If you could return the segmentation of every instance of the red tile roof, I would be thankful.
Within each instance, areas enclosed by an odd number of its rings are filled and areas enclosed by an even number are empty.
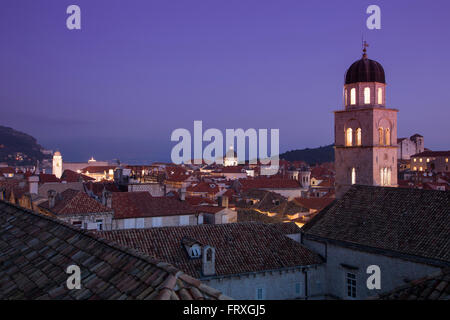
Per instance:
[[[315,198],[317,197],[307,198],[299,197],[292,200],[296,202],[301,206],[308,209],[318,210],[319,211],[321,210],[333,202],[336,199],[329,197],[325,197]]]
[[[291,189],[300,188],[300,185],[298,181],[290,179],[263,178],[257,178],[255,179],[240,179],[239,182],[242,187],[242,191],[247,191],[251,189]]]
[[[95,179],[90,177],[76,172],[71,170],[66,169],[63,173],[60,180],[62,181],[71,182],[80,182],[95,181]]]
[[[246,171],[244,167],[242,166],[226,166],[228,167],[223,167],[221,171],[223,172],[221,173],[246,173]]]
[[[101,173],[107,172],[108,174],[109,170],[113,170],[117,168],[117,166],[89,166],[82,169],[82,173],[88,173],[86,172],[93,173]]]
[[[189,237],[204,245],[210,245],[216,249],[215,265],[216,273],[219,276],[279,269],[309,265],[322,264],[322,259],[315,253],[293,240],[289,238],[270,225],[259,223],[245,222],[247,223],[235,223],[212,225],[203,225],[176,227],[166,227],[109,231],[98,233],[104,238],[116,241],[122,245],[133,248],[147,254],[169,262],[190,275],[198,278],[202,278],[201,267],[201,259],[191,259],[181,245],[183,238]]]
[[[0,300],[32,300],[47,299],[64,300],[68,299],[79,300],[111,300],[126,299],[149,300],[180,300],[229,299],[219,291],[184,273],[168,263],[160,261],[109,241],[96,237],[91,233],[71,226],[56,219],[29,211],[19,207],[0,201],[0,268]],[[64,270],[71,265],[79,265],[82,271],[81,288],[76,290],[69,290],[66,285],[67,275]]]
[[[50,174],[40,173],[39,176],[39,183],[59,182],[60,182],[60,178],[59,180],[54,174]]]
[[[218,185],[215,183],[203,182],[199,182],[201,183],[194,184],[190,186],[186,189],[187,192],[204,193],[212,194],[214,195],[218,193],[220,191]]]
[[[302,228],[306,238],[327,239],[338,243],[343,246],[351,246],[358,245],[366,250],[375,248],[378,252],[383,251],[389,254],[401,254],[409,259],[414,259],[418,257],[425,259],[431,264],[450,263],[450,192],[444,191],[353,185],[345,195],[324,209]]]
[[[450,300],[450,268],[445,268],[440,271],[423,278],[417,279],[394,289],[392,291],[378,295],[373,299],[388,300]]]
[[[185,199],[189,204],[194,206],[204,204],[214,204],[217,202],[215,201],[205,197],[201,197],[197,196],[198,197],[186,197]]]
[[[57,194],[55,201],[55,206],[52,208],[49,207],[49,201],[45,201],[38,206],[56,215],[73,215],[80,214],[103,213],[112,212],[112,209],[104,206],[102,204],[88,196],[87,194],[81,191],[69,189]]]
[[[11,167],[0,167],[0,174],[15,174],[15,169]]]
[[[215,206],[199,205],[201,206],[196,206],[197,212],[204,213],[208,213],[215,214],[227,208],[223,207]]]
[[[19,179],[11,178],[4,180],[0,180],[0,189],[4,188],[5,190],[5,195],[7,200],[9,200],[11,196],[11,193],[13,193],[15,199],[22,197],[25,193],[29,191],[29,185],[27,180],[25,179]]]
[[[120,191],[116,184],[112,182],[94,182],[90,181],[86,183],[84,183],[86,190],[91,191],[94,195],[99,196],[101,196],[104,189],[107,191],[114,192],[120,192]]]
[[[425,151],[420,153],[412,155],[411,157],[440,157],[449,156],[450,158],[450,151]]]
[[[177,215],[184,215],[195,214],[196,212],[195,208],[191,206],[188,202],[179,200],[179,199],[172,197],[153,197],[147,192],[121,192],[117,193],[112,193],[112,207],[114,210],[114,218],[118,219],[146,217],[155,217]]]

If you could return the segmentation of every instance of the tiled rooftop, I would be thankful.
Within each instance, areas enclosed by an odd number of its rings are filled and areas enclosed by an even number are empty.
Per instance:
[[[92,198],[82,191],[68,189],[56,195],[55,206],[52,208],[49,207],[49,201],[45,201],[38,206],[42,208],[52,212],[53,214],[60,215],[71,215],[78,214],[97,213],[101,213],[112,212],[112,209],[104,206],[100,203]]]
[[[181,245],[182,238],[189,237],[205,245],[209,245],[216,248],[216,274],[220,276],[268,270],[272,270],[318,264],[322,263],[322,259],[316,254],[300,244],[289,238],[269,224],[247,222],[245,223],[234,223],[214,225],[203,225],[176,227],[164,227],[145,229],[134,229],[99,232],[99,236],[116,241],[122,245],[131,247],[144,253],[169,262],[195,278],[201,278],[201,259],[190,259],[186,252]]]
[[[447,268],[442,270],[442,271],[424,278],[412,281],[409,283],[399,287],[387,293],[377,296],[376,299],[385,300],[450,300],[450,268]]]
[[[164,299],[185,300],[196,299],[227,299],[219,291],[207,286],[171,265],[146,256],[131,249],[121,247],[113,242],[99,239],[86,232],[49,217],[43,216],[7,203],[0,200],[0,299]],[[64,272],[69,265],[78,265],[81,269],[81,290],[69,290],[66,286],[68,275]]]
[[[316,237],[330,239],[348,245],[358,245],[382,250],[386,252],[407,255],[411,258],[416,257],[432,259],[432,263],[448,265],[450,260],[450,192],[429,190],[353,185],[343,197],[324,209],[302,228],[306,237]]]
[[[182,201],[174,197],[153,197],[147,192],[114,192],[112,195],[112,208],[114,211],[114,218],[117,219],[147,217],[156,217],[174,215],[188,215],[196,213],[196,209],[190,205],[187,201]]]

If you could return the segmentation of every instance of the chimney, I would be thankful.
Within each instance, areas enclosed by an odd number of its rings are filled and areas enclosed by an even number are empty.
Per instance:
[[[202,272],[204,276],[210,276],[215,275],[215,248],[212,247],[208,245],[203,247],[202,258]]]
[[[186,193],[186,188],[181,188],[180,191],[180,199],[181,201],[185,201]]]
[[[35,175],[28,177],[29,187],[29,193],[32,194],[38,194],[38,187],[39,177]]]
[[[57,193],[55,190],[49,190],[48,193],[49,208],[53,208],[55,206],[55,202]]]
[[[102,195],[102,204],[107,207],[110,208],[112,208],[112,193],[104,189]]]

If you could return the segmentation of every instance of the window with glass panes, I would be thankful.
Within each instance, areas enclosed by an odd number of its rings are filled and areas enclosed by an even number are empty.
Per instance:
[[[347,272],[346,275],[347,297],[355,298],[356,296],[356,275],[352,273]]]

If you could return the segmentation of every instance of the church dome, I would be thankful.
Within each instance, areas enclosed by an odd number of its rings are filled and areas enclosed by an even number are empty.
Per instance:
[[[350,84],[360,82],[374,82],[385,83],[385,75],[384,70],[381,64],[376,61],[368,59],[364,49],[363,57],[359,60],[353,63],[347,71],[345,77],[345,84]]]

